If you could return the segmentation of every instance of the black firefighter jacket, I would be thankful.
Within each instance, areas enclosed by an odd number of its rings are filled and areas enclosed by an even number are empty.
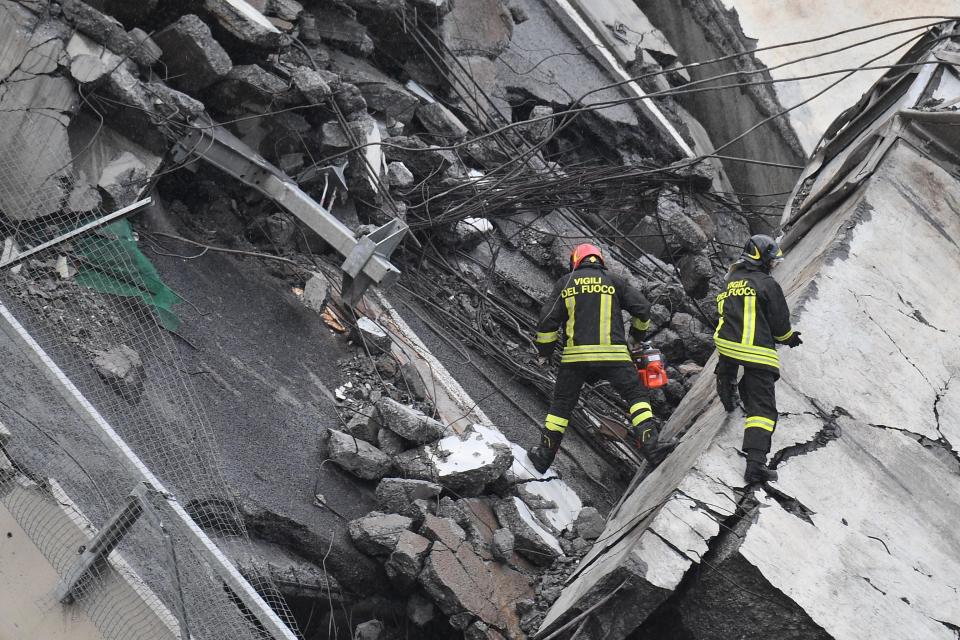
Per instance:
[[[592,363],[631,362],[631,357],[626,344],[622,310],[628,311],[632,316],[632,327],[645,332],[650,326],[648,301],[622,278],[595,264],[586,264],[558,280],[543,307],[537,329],[536,343],[540,355],[548,357],[559,343],[563,346],[561,363]],[[564,338],[561,344],[561,330]]]
[[[779,363],[775,345],[786,342],[793,334],[790,323],[790,313],[781,287],[771,275],[757,268],[744,264],[735,264],[727,277],[725,290],[716,296],[719,320],[714,336],[715,345],[721,355],[736,361],[744,366],[779,371]]]

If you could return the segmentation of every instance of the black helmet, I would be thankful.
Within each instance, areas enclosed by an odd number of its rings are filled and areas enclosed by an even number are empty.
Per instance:
[[[745,244],[740,259],[745,262],[762,268],[769,269],[775,260],[783,258],[783,253],[779,245],[774,239],[769,236],[761,234],[758,234],[751,237]]]

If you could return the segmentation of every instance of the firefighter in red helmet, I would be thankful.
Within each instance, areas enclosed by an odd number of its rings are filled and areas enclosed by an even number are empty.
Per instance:
[[[536,344],[543,363],[552,354],[558,345],[562,346],[562,356],[556,379],[553,399],[541,431],[541,443],[529,452],[530,461],[541,474],[547,471],[555,457],[584,383],[607,379],[627,405],[630,421],[630,431],[643,456],[653,464],[658,464],[675,446],[674,442],[664,443],[659,442],[659,426],[638,375],[626,342],[622,310],[632,315],[630,333],[639,341],[649,328],[650,303],[623,278],[606,270],[601,250],[593,244],[580,244],[573,249],[570,259],[570,273],[559,279],[543,307],[537,329]]]

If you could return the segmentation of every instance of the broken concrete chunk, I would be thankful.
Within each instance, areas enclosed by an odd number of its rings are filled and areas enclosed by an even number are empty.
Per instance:
[[[364,407],[351,417],[348,421],[345,427],[346,432],[352,436],[370,443],[376,445],[378,444],[378,435],[379,427],[376,422],[372,417],[375,410],[371,407]]]
[[[707,256],[701,253],[684,255],[677,263],[680,274],[680,279],[684,289],[691,297],[697,299],[702,298],[708,293],[713,272],[712,264]]]
[[[400,534],[396,545],[384,567],[388,576],[397,588],[408,589],[415,584],[418,576],[423,567],[424,560],[430,549],[430,541],[426,538],[410,531],[404,530]]]
[[[464,640],[505,640],[504,636],[488,625],[481,621],[477,620],[466,629],[464,636]]]
[[[467,433],[446,437],[433,444],[404,452],[395,458],[396,465],[404,477],[433,481],[461,494],[479,493],[484,486],[500,477],[509,468],[513,461],[512,451],[501,434],[488,427],[475,425]]]
[[[426,400],[429,396],[428,391],[421,375],[415,364],[411,362],[407,362],[400,366],[400,373],[403,379],[404,388],[415,398],[419,400]]]
[[[408,531],[412,523],[410,518],[394,514],[384,514],[377,512],[373,512],[365,516],[351,521],[347,527],[350,535],[356,547],[368,555],[386,557],[394,551],[403,532]]]
[[[423,523],[420,528],[420,533],[429,540],[441,543],[451,550],[456,551],[466,540],[466,533],[453,519],[440,517],[430,515],[425,518]]]
[[[682,376],[687,379],[687,385],[703,371],[703,367],[695,362],[688,361],[681,364],[677,367],[678,373]]]
[[[470,131],[449,109],[437,102],[422,105],[417,108],[416,115],[418,119],[427,131],[435,136],[446,139],[459,140],[464,138]]]
[[[185,118],[189,123],[205,113],[205,107],[203,103],[186,94],[171,88],[162,82],[143,83],[146,93],[154,98],[153,104],[160,115],[167,117]]]
[[[145,31],[137,27],[130,30],[128,33],[138,47],[144,51],[144,55],[152,61],[151,64],[154,64],[161,59],[163,53],[161,48],[156,43]]]
[[[388,164],[387,176],[389,185],[394,187],[407,188],[414,184],[414,176],[402,162],[392,162]]]
[[[179,89],[194,94],[220,80],[231,70],[232,64],[230,57],[220,44],[214,39],[208,26],[197,15],[187,14],[155,35],[154,39],[163,51],[163,61],[166,67],[170,84]]]
[[[452,12],[445,18],[441,31],[441,36],[453,54],[480,55],[493,59],[505,51],[510,42],[513,32],[513,20],[502,0],[461,0],[454,3]],[[470,25],[470,29],[464,30],[458,25]]]
[[[64,0],[61,4],[64,15],[67,19],[77,30],[104,45],[110,50],[115,53],[129,58],[138,64],[149,67],[155,61],[150,54],[148,49],[130,35],[119,21],[101,12],[80,0]]]
[[[286,100],[289,96],[289,87],[283,80],[258,65],[235,65],[220,82],[209,90],[208,105],[224,113],[234,115],[247,112],[264,113],[277,103]]]
[[[475,245],[486,235],[492,232],[494,227],[488,219],[484,218],[467,218],[458,221],[454,227],[455,242],[468,247]]]
[[[367,104],[358,86],[343,81],[340,86],[334,93],[334,100],[345,116],[349,117],[354,114],[361,114],[368,117],[366,113],[367,109]]]
[[[371,55],[374,50],[374,43],[366,27],[334,7],[319,6],[310,8],[314,21],[301,20],[301,30],[303,35],[308,41],[323,42],[352,54],[365,57]]]
[[[377,442],[380,449],[385,453],[391,456],[395,456],[405,451],[408,447],[400,436],[388,428],[384,427],[380,427],[377,433]]]
[[[494,532],[491,543],[491,549],[494,559],[504,562],[509,562],[512,558],[515,546],[515,536],[512,531],[506,528],[500,528]]]
[[[402,404],[388,397],[383,397],[376,405],[381,426],[386,427],[406,439],[419,444],[425,444],[438,440],[448,433],[447,426],[427,416],[422,412]]]
[[[324,79],[322,75],[311,69],[301,67],[294,72],[291,78],[294,88],[300,92],[304,99],[309,104],[321,104],[328,100],[332,95],[332,89]]]
[[[515,25],[525,23],[529,18],[528,12],[526,10],[517,0],[508,0],[507,6]]]
[[[379,507],[386,512],[403,514],[408,507],[415,501],[420,499],[427,500],[436,500],[442,490],[441,485],[428,481],[399,478],[383,478],[376,488],[376,495]]]
[[[149,181],[149,175],[143,162],[131,152],[124,151],[113,158],[108,165],[104,168],[97,185],[104,195],[104,203],[108,208],[115,210],[133,204]]]
[[[651,344],[656,348],[660,350],[668,362],[674,361],[680,361],[684,359],[686,354],[686,349],[683,339],[673,330],[669,328],[664,328],[657,332],[650,340]]]
[[[669,326],[675,331],[682,341],[686,356],[692,359],[697,363],[705,364],[707,360],[712,354],[715,346],[713,341],[712,332],[701,320],[687,313],[675,313]],[[683,359],[679,353],[672,361],[679,362]]]
[[[138,394],[142,388],[146,375],[145,369],[138,352],[127,345],[120,345],[109,350],[97,352],[93,362],[94,368],[100,377],[118,392],[125,396],[129,393]]]
[[[378,620],[370,620],[357,625],[354,631],[353,640],[383,640],[384,636],[384,624]]]
[[[387,332],[381,325],[367,317],[365,316],[359,318],[356,325],[357,333],[356,338],[358,342],[368,350],[375,355],[379,353],[389,353],[392,345],[392,339]]]
[[[606,525],[606,521],[596,508],[592,507],[584,507],[579,513],[575,522],[574,527],[578,535],[587,540],[595,540],[601,536]]]
[[[101,197],[99,191],[92,185],[88,182],[85,174],[81,174],[80,178],[75,182],[72,189],[67,202],[67,206],[70,211],[76,213],[84,213],[96,210],[101,204]]]
[[[107,75],[109,70],[104,62],[98,56],[86,55],[80,55],[73,58],[70,64],[70,74],[80,85],[95,85],[104,79]]]
[[[519,129],[528,140],[535,144],[542,142],[548,138],[553,131],[554,127],[554,119],[549,117],[554,114],[554,108],[544,105],[537,105],[532,109],[528,120],[534,121],[527,124],[522,125]]]
[[[343,81],[356,85],[366,103],[368,110],[384,121],[395,121],[408,125],[414,116],[419,100],[409,90],[366,60],[335,51],[332,55],[333,68],[339,72]]]
[[[419,180],[423,180],[435,175],[440,175],[450,166],[454,164],[455,158],[448,152],[433,149],[416,137],[399,137],[385,138],[384,152],[388,161],[398,161],[403,163],[413,174]]]
[[[386,454],[372,445],[340,431],[329,429],[328,436],[329,458],[339,466],[362,479],[377,480],[389,474],[392,467],[390,457]]]
[[[304,11],[303,5],[295,0],[269,0],[265,11],[269,14],[285,20],[293,22],[297,20]]]
[[[355,145],[338,121],[328,121],[322,125],[323,145],[335,148],[350,148]],[[376,121],[372,118],[366,118],[348,123],[349,132],[360,145],[366,144],[376,127]]]
[[[555,537],[539,522],[526,504],[516,497],[508,497],[496,503],[495,508],[498,518],[503,526],[508,528],[514,533],[517,543],[517,551],[535,564],[548,565],[556,558],[563,555],[563,551]]]
[[[474,551],[471,545],[462,544],[455,553],[441,543],[435,542],[419,576],[419,582],[446,615],[456,619],[456,623],[464,628],[475,619],[479,619],[488,625],[509,631],[511,637],[523,637],[512,604],[533,594],[526,576],[502,564],[486,563]]]
[[[229,34],[244,44],[263,49],[277,49],[283,41],[283,37],[280,31],[260,12],[243,0],[204,0],[204,11],[211,17]]]
[[[430,622],[435,616],[435,608],[433,602],[419,593],[414,593],[407,602],[406,610],[407,616],[417,627],[422,627]]]
[[[325,274],[314,272],[307,281],[304,288],[303,302],[305,306],[319,313],[324,310],[330,287],[330,283]]]

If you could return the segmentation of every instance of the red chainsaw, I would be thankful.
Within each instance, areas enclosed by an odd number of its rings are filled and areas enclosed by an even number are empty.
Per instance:
[[[660,350],[653,347],[650,341],[639,342],[637,349],[630,350],[637,369],[638,375],[644,387],[652,389],[664,387],[668,382],[668,376],[666,370],[666,363]]]

